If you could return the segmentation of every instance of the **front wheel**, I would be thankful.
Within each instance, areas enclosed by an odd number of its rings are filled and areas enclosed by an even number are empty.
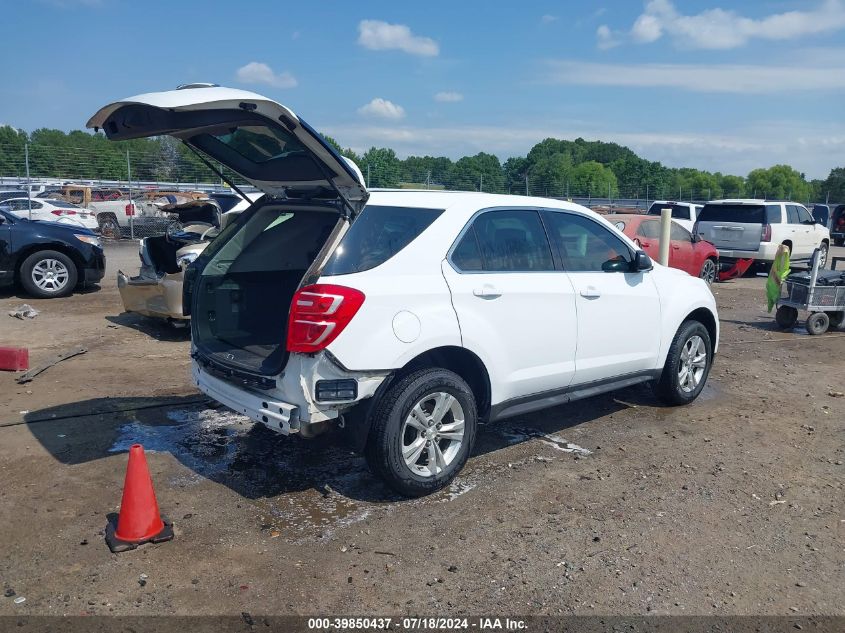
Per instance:
[[[413,497],[426,495],[441,489],[453,479],[466,463],[475,440],[477,421],[477,410],[474,395],[465,381],[455,373],[444,369],[430,368],[413,373],[401,379],[386,392],[374,408],[371,428],[365,451],[365,455],[370,468],[392,488],[401,494]]]
[[[76,265],[68,256],[61,252],[48,250],[35,252],[25,259],[20,268],[20,281],[27,293],[36,298],[50,298],[63,297],[69,295],[77,284],[78,276]]]
[[[101,234],[106,238],[117,240],[121,238],[121,231],[120,226],[115,216],[109,214],[107,215],[102,215],[98,217],[98,221]]]
[[[709,285],[713,283],[716,280],[717,272],[716,262],[712,259],[706,259],[703,263],[699,275],[699,277],[705,281]]]
[[[699,321],[685,321],[678,330],[670,346],[661,376],[653,385],[654,394],[667,405],[683,405],[692,402],[700,393],[706,382],[712,362],[712,343],[707,329]]]
[[[823,334],[828,330],[830,323],[828,315],[823,312],[818,312],[810,315],[806,322],[806,329],[809,334],[814,335],[819,335]]]

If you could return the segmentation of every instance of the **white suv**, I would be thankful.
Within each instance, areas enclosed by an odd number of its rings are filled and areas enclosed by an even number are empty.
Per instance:
[[[779,244],[785,244],[790,248],[791,262],[808,263],[816,248],[820,249],[820,266],[824,267],[829,252],[830,234],[826,226],[816,222],[810,213],[803,205],[796,203],[746,199],[731,199],[708,202],[699,213],[694,233],[715,245],[719,252],[722,266],[731,266],[738,259],[753,259],[762,267],[770,266],[774,260]]]
[[[138,96],[104,107],[88,122],[116,140],[169,133],[239,174],[268,194],[225,228],[185,273],[185,311],[192,314],[193,378],[207,395],[280,433],[312,437],[335,423],[356,437],[372,468],[405,495],[427,494],[447,484],[467,461],[480,423],[521,414],[642,382],[651,382],[659,398],[674,405],[695,400],[705,384],[717,347],[719,328],[715,301],[705,282],[680,271],[653,265],[646,254],[596,214],[579,205],[550,199],[460,192],[366,191],[359,169],[335,153],[322,137],[284,106],[252,93],[209,86]]]

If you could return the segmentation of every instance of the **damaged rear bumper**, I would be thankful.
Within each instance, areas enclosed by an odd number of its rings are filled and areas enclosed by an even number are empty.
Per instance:
[[[183,273],[163,274],[158,277],[151,277],[140,275],[136,277],[130,277],[121,271],[117,272],[117,283],[125,311],[132,312],[156,318],[184,320],[189,318],[184,315],[182,309],[182,299]]]
[[[298,433],[305,437],[314,436],[328,423],[339,418],[341,414],[361,401],[373,396],[380,385],[389,376],[390,371],[356,372],[345,369],[325,352],[312,356],[301,354],[292,354],[283,373],[272,380],[274,387],[266,390],[246,386],[247,380],[235,374],[227,375],[226,369],[217,367],[194,350],[192,366],[192,377],[196,386],[205,394],[235,411],[243,414],[275,431],[284,434]],[[316,399],[317,382],[338,380],[354,380],[356,384],[355,396],[349,400],[334,402],[321,402]]]

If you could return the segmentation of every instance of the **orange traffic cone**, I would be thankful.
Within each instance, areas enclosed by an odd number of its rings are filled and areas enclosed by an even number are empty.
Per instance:
[[[120,511],[116,521],[110,520],[106,530],[106,542],[113,553],[135,548],[144,543],[151,542],[157,543],[171,540],[174,536],[172,524],[161,517],[142,445],[134,443],[130,448]]]

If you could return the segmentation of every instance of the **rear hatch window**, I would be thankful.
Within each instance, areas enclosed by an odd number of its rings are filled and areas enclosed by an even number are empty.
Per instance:
[[[323,276],[342,275],[370,270],[384,263],[412,242],[442,214],[443,210],[381,206],[366,206],[362,213],[352,225],[335,251],[324,269]]]
[[[780,223],[779,208],[775,206],[740,204],[709,204],[704,206],[698,218],[700,222],[728,222],[764,224]]]

